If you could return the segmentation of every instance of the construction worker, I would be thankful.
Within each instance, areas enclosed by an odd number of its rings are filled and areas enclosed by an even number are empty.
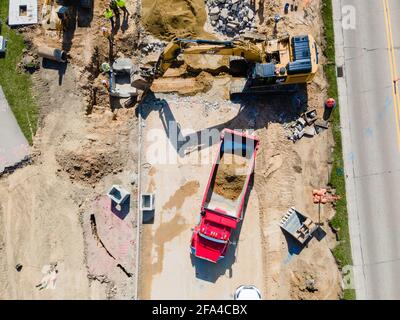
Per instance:
[[[120,16],[119,8],[118,4],[116,0],[110,0],[109,7],[113,10],[114,14],[118,17]]]
[[[108,92],[109,90],[109,85],[108,81],[107,81],[103,79],[101,82],[104,87]]]
[[[110,38],[111,34],[108,30],[108,28],[104,27],[101,28],[102,34],[106,39],[109,39]]]
[[[109,41],[110,45],[114,45],[113,36],[110,31],[106,27],[102,27],[101,29],[102,33],[103,36]]]
[[[118,8],[119,8],[124,12],[124,16],[125,14],[128,15],[129,15],[129,13],[126,7],[126,3],[125,0],[116,0],[116,1]]]
[[[112,30],[114,30],[115,23],[114,20],[114,14],[112,9],[111,8],[107,8],[105,11],[104,15],[106,19],[110,20],[111,26],[112,26]]]

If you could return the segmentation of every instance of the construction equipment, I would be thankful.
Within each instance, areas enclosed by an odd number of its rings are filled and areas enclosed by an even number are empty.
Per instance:
[[[244,93],[272,92],[276,90],[278,86],[306,83],[312,81],[318,69],[318,50],[314,38],[310,35],[292,37],[288,36],[280,39],[275,39],[267,41],[247,40],[218,41],[214,40],[188,39],[176,38],[167,45],[154,68],[152,76],[146,79],[149,87],[155,78],[162,77],[165,73],[177,59],[180,54],[190,55],[191,54],[205,54],[231,56],[231,69],[233,70],[240,66],[245,66],[246,79],[235,79],[231,86],[231,94]],[[149,77],[146,74],[144,78]]]
[[[259,144],[259,140],[256,137],[228,129],[224,129],[221,135],[220,147],[214,164],[212,168],[203,199],[201,207],[201,214],[199,223],[194,229],[191,240],[191,253],[196,257],[210,261],[214,263],[225,257],[230,241],[231,234],[243,217],[243,209],[245,202],[250,179],[254,169],[255,159]]]
[[[305,216],[293,207],[291,207],[288,211],[282,218],[279,224],[282,229],[283,229],[295,238],[299,243],[303,244],[310,238],[311,238],[313,233],[317,230],[318,226],[309,218]]]

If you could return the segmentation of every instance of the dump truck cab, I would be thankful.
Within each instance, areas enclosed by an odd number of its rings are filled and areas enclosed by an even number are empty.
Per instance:
[[[194,229],[191,242],[191,253],[198,257],[215,263],[224,258],[229,244],[229,240],[232,230],[236,228],[237,220],[214,212],[206,211],[201,213],[202,217],[199,224]]]

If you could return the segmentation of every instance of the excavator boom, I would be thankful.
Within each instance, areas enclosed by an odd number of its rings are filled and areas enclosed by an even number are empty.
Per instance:
[[[262,46],[258,47],[257,45],[251,43],[238,40],[232,41],[221,41],[197,39],[190,39],[176,38],[168,44],[161,55],[156,67],[155,73],[156,77],[161,77],[168,69],[180,54],[203,54],[220,55],[241,57],[249,61],[261,63],[265,60],[265,54]]]
[[[149,84],[156,78],[162,77],[165,73],[177,59],[180,54],[190,55],[191,54],[205,54],[229,56],[242,58],[247,65],[247,79],[241,79],[235,78],[231,85],[231,94],[242,93],[250,93],[273,92],[277,86],[302,84],[312,81],[318,69],[318,49],[314,38],[310,35],[303,35],[258,42],[253,42],[249,40],[236,40],[226,41],[195,39],[176,38],[167,45],[151,73],[151,77],[147,77]]]

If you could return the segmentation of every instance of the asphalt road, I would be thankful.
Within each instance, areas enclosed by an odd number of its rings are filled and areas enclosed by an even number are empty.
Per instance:
[[[334,7],[336,54],[337,66],[344,65],[344,78],[338,78],[340,97],[341,122],[343,137],[346,183],[348,202],[350,230],[352,245],[356,294],[358,299],[400,299],[400,212],[399,208],[400,192],[400,82],[395,85],[393,81],[400,77],[400,54],[399,50],[400,40],[400,0],[333,0]],[[347,22],[346,18],[353,8],[344,6],[352,6],[355,10],[355,28],[343,28],[343,22]]]

